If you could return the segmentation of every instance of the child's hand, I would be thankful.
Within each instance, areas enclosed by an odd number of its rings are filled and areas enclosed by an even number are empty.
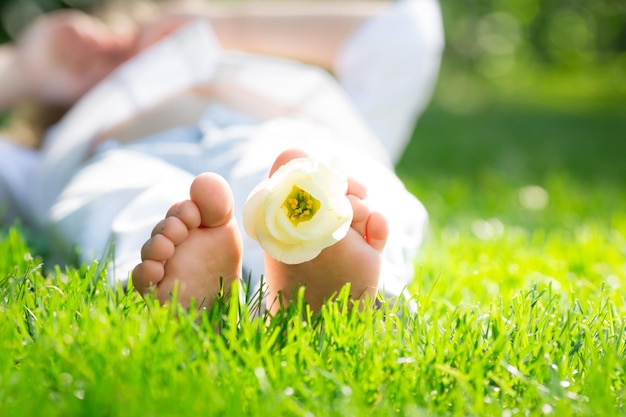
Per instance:
[[[58,11],[37,19],[26,31],[18,41],[17,47],[18,59],[28,91],[27,96],[47,103],[69,105],[79,98],[132,54],[135,43],[135,34],[127,33],[118,33],[94,18],[78,11]]]

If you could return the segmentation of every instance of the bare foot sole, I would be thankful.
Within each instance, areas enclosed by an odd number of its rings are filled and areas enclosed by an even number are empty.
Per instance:
[[[388,223],[381,213],[373,212],[365,203],[366,187],[350,178],[347,195],[351,202],[354,214],[351,227],[346,237],[332,246],[323,250],[315,259],[304,263],[292,265],[282,263],[265,254],[265,276],[268,287],[268,310],[273,314],[277,312],[281,305],[288,305],[300,287],[305,286],[304,298],[314,311],[319,310],[325,301],[339,292],[344,285],[350,283],[352,299],[362,299],[376,296],[382,260],[382,253],[388,237]],[[271,170],[270,176],[281,166],[295,158],[306,156],[306,154],[298,150],[287,150],[278,157]]]
[[[178,286],[178,300],[183,306],[188,307],[192,299],[196,299],[196,306],[210,307],[221,288],[221,283],[226,292],[230,291],[232,283],[240,278],[242,263],[242,242],[238,228],[233,216],[233,198],[230,188],[224,179],[215,174],[205,173],[195,178],[190,189],[190,199],[174,204],[169,210],[165,218],[154,227],[151,238],[144,244],[141,253],[142,262],[135,267],[132,274],[133,285],[143,296],[152,293],[163,303],[169,302],[176,285]]]

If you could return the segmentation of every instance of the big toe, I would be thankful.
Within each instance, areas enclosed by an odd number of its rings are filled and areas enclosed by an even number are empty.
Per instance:
[[[234,204],[232,191],[225,179],[218,175],[213,173],[203,173],[196,177],[193,182],[190,189],[190,195],[191,199],[198,207],[200,211],[201,221],[201,225],[205,227],[218,227],[227,223],[233,216],[233,212]]]

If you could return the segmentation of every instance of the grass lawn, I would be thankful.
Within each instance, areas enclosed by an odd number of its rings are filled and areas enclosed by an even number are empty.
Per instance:
[[[513,82],[498,90],[461,88],[471,86],[444,72],[435,100],[419,123],[415,137],[397,170],[408,186],[425,204],[431,215],[431,233],[418,258],[413,291],[418,308],[415,313],[385,304],[381,310],[347,311],[344,297],[326,305],[320,315],[302,321],[303,306],[296,306],[268,324],[261,318],[249,319],[246,306],[221,304],[202,320],[175,307],[163,307],[103,285],[98,264],[64,268],[44,264],[28,247],[19,228],[5,229],[0,235],[0,416],[267,415],[306,416],[391,415],[424,416],[625,415],[626,373],[626,164],[622,163],[626,150],[626,97],[588,75],[580,89],[572,78],[560,82],[571,87],[562,94],[550,80],[525,88]]]

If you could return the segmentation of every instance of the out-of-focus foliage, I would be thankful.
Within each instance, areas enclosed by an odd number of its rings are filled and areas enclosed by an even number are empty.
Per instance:
[[[486,77],[504,75],[519,62],[570,68],[594,65],[619,65],[626,70],[626,2],[614,0],[469,0],[463,1],[441,0],[445,18],[448,47],[448,58],[461,65],[470,65]]]

